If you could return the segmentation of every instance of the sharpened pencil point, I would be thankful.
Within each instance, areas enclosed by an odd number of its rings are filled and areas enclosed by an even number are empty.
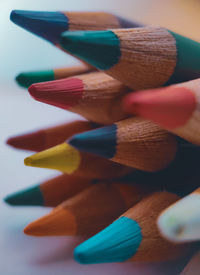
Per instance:
[[[119,45],[119,40],[115,34],[111,31],[107,30],[108,31],[84,31],[68,32],[64,32],[61,37],[61,46],[72,54],[80,58],[86,62],[96,67],[101,70],[105,70],[108,69],[117,63],[120,56],[121,55]]]
[[[32,157],[28,157],[24,159],[24,164],[27,166],[32,166],[33,162],[34,161],[30,158]]]
[[[18,192],[11,194],[4,198],[4,201],[8,204],[14,206],[30,206],[39,205],[43,206],[44,204],[43,196],[41,191],[39,185],[36,185],[36,186],[22,190]]]
[[[52,70],[48,70],[46,71],[24,72],[19,74],[16,78],[16,82],[21,86],[27,88],[34,83],[36,83],[50,81],[54,80],[54,71]]]
[[[104,263],[115,262],[123,262],[134,256],[142,240],[142,236],[140,227],[137,222],[129,218],[125,217],[121,217],[106,228],[77,247],[74,252],[74,256],[77,262],[84,264]]]
[[[76,222],[75,218],[72,213],[61,207],[57,207],[52,211],[48,214],[31,223],[24,229],[24,233],[28,235],[35,236],[56,236],[71,235],[75,235],[76,231]]]
[[[116,134],[117,128],[116,124],[112,124],[114,125],[104,127],[79,134],[78,134],[74,136],[69,140],[69,144],[78,149],[84,151],[101,156],[107,158],[111,158],[115,155],[116,149]]]
[[[56,81],[45,82],[41,83],[36,83],[30,86],[28,90],[32,97],[37,100],[60,108],[67,109],[76,105],[82,97],[82,94],[84,87],[83,81],[79,79],[74,77],[74,78],[56,80]]]
[[[22,135],[14,137],[9,138],[6,142],[9,145],[15,148],[20,149],[34,151],[38,151],[43,150],[43,149],[45,145],[45,135],[43,131],[35,131],[37,132]]]
[[[65,31],[68,30],[68,19],[63,13],[59,12],[36,11],[21,10],[13,10],[11,13],[10,18],[12,22],[25,29],[49,41],[54,44],[59,44],[60,34]]]
[[[187,122],[194,110],[196,105],[195,97],[191,91],[185,87],[171,86],[172,87],[160,88],[152,90],[147,90],[133,93],[126,96],[124,102],[124,109],[130,113],[139,115],[145,118],[153,121],[166,128],[171,129],[182,126]]]
[[[80,155],[78,151],[72,147],[65,143],[62,143],[62,144],[55,146],[26,158],[23,163],[27,166],[37,167],[41,168],[54,169],[69,174],[77,170],[80,164]]]

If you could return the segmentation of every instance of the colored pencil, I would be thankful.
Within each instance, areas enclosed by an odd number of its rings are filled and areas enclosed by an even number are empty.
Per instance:
[[[200,97],[200,79],[194,80],[164,88],[160,88],[153,90],[147,90],[133,93],[126,97],[124,103],[125,107],[123,108],[132,113],[136,113],[159,124],[162,127],[187,140],[197,145],[200,145],[200,115],[199,111]]]
[[[29,92],[33,98],[39,101],[77,113],[81,115],[87,119],[100,124],[109,124],[123,119],[128,116],[121,107],[121,103],[122,97],[130,90],[118,81],[101,72],[92,72],[89,73],[54,81],[33,84],[29,89]]]
[[[26,158],[24,161],[25,165],[29,166],[42,168],[53,169],[60,171],[67,174],[72,174],[75,176],[80,176],[88,178],[104,179],[117,178],[129,173],[132,169],[129,167],[123,166],[119,164],[110,161],[103,158],[79,151],[74,148],[67,143],[64,143],[38,153]]]
[[[10,18],[12,22],[25,29],[52,43],[58,47],[61,33],[65,31],[88,30],[99,30],[111,28],[122,28],[137,27],[141,25],[109,13],[103,12],[59,12],[39,11],[17,10],[13,10],[11,13]]]
[[[175,242],[185,242],[189,241],[200,240],[200,215],[199,211],[200,207],[200,187],[193,192],[187,196],[180,200],[162,212],[158,220],[158,226],[162,235],[168,239]]]
[[[77,261],[82,264],[89,264],[100,263],[132,261],[143,262],[152,262],[172,260],[187,254],[189,248],[188,245],[177,245],[167,241],[161,237],[157,229],[156,223],[156,219],[158,215],[164,208],[177,200],[178,195],[164,191],[154,193],[148,196],[131,208],[105,229],[78,246],[74,252],[74,256]]]
[[[125,211],[131,206],[136,203],[147,194],[146,189],[136,185],[121,183],[99,183],[83,191],[72,198],[67,200],[45,216],[35,221],[27,226],[24,231],[26,234],[36,236],[48,236],[71,235],[90,235],[96,233],[111,223],[114,219]]]
[[[180,275],[199,275],[200,267],[200,251],[198,251],[192,258],[184,269],[181,273]]]
[[[84,65],[81,65],[77,66],[63,68],[51,69],[49,70],[37,71],[23,72],[16,76],[16,82],[22,87],[28,88],[31,84],[36,83],[50,81],[61,79],[68,77],[73,77],[71,76],[82,74],[91,71],[91,67]]]
[[[54,207],[66,200],[74,196],[83,190],[91,186],[95,183],[95,180],[85,179],[87,178],[76,177],[69,175],[64,174],[51,179],[41,183],[22,190],[7,196],[4,200],[7,203],[13,206],[39,206]]]
[[[15,148],[20,149],[34,151],[38,152],[49,148],[57,145],[63,142],[69,138],[71,136],[77,133],[83,132],[92,129],[93,129],[98,126],[91,122],[78,120],[78,121],[71,122],[60,125],[42,129],[22,135],[12,137],[7,140],[7,144]]]
[[[111,160],[137,169],[151,172],[163,169],[172,162],[176,154],[177,148],[177,143],[174,137],[154,124],[141,118],[129,118],[114,124],[79,134],[72,137],[69,141],[70,144],[80,150],[88,152]]]
[[[94,31],[63,32],[61,39],[61,44],[63,48],[72,54],[77,57],[117,79],[129,87],[135,90],[146,88],[158,87],[173,82],[177,82],[189,80],[196,78],[200,75],[200,44],[192,40],[160,27],[144,27],[141,28]]]

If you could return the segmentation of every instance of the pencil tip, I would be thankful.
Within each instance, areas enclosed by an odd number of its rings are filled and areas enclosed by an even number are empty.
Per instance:
[[[6,142],[8,145],[13,147],[17,149],[20,149],[34,151],[39,151],[44,149],[45,145],[45,136],[43,132],[44,131],[37,131],[35,132],[26,134],[14,137],[9,138]]]
[[[137,222],[129,218],[125,217],[121,217],[106,228],[77,247],[74,252],[74,257],[76,261],[82,264],[108,263],[113,262],[123,262],[134,256],[142,240],[142,236],[140,227]]]
[[[59,12],[36,11],[22,10],[13,10],[10,16],[10,20],[19,26],[55,44],[59,44],[60,34],[65,31],[68,30],[68,19],[63,13]]]
[[[82,151],[84,151],[103,157],[107,158],[111,158],[115,155],[116,151],[116,138],[117,128],[116,124],[113,124],[113,125],[100,128],[86,132],[73,136],[69,141],[69,144],[78,149]]]
[[[188,88],[175,86],[168,87],[148,90],[137,92],[132,93],[126,96],[124,100],[124,108],[128,113],[135,114],[142,116],[155,122],[166,128],[172,129],[184,125],[190,117],[194,110],[196,105],[196,100],[193,94]]]
[[[48,214],[31,223],[24,229],[24,233],[28,235],[35,236],[58,236],[71,235],[75,235],[76,231],[76,222],[74,217],[72,213],[65,209],[60,206],[59,206],[53,210]]]
[[[82,97],[83,89],[84,91],[84,86],[83,81],[77,78],[70,78],[66,79],[63,79],[52,81],[40,83],[36,83],[31,85],[28,90],[32,97],[37,100],[41,102],[49,104],[60,108],[67,109],[76,105]]]
[[[18,84],[22,87],[28,88],[31,85],[35,83],[44,82],[54,80],[54,74],[53,70],[47,70],[45,71],[39,71],[27,72],[23,72],[18,75],[17,75],[16,79],[15,79]]]
[[[77,170],[80,164],[80,155],[78,151],[69,145],[65,143],[63,143],[56,146],[55,146],[26,158],[23,163],[27,166],[37,167],[42,168],[53,169],[58,170],[65,173],[70,174]]]
[[[41,191],[39,185],[37,185],[30,188],[25,189],[12,194],[4,198],[4,201],[8,204],[14,206],[42,206],[44,205],[43,196]]]
[[[119,45],[120,43],[118,38],[115,33],[109,30],[103,31],[84,31],[68,32],[64,32],[61,36],[61,40],[60,42],[63,48],[79,58],[101,70],[106,70],[118,63],[119,58],[121,54]]]
[[[33,165],[33,161],[31,157],[28,157],[24,159],[24,164],[27,166],[32,166]]]

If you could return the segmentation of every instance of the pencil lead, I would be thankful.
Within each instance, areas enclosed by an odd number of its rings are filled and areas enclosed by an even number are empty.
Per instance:
[[[38,205],[42,206],[44,205],[44,201],[42,193],[39,187],[39,185],[37,185],[30,188],[27,188],[18,192],[16,192],[12,194],[5,197],[4,200],[7,204],[14,206],[25,206],[29,205],[31,206]]]
[[[16,78],[16,82],[22,87],[28,88],[28,87],[34,83],[36,83],[48,81],[54,80],[54,71],[52,70],[45,70],[47,71],[42,71],[24,72],[20,73]]]
[[[136,253],[139,246],[142,240],[142,236],[141,229],[137,222],[133,220],[126,217],[121,217],[106,228],[102,231],[97,234],[78,246],[74,251],[74,256],[76,261],[82,264],[106,263],[111,262],[124,262],[130,258]]]
[[[70,78],[68,79],[62,79],[54,81],[33,84],[30,86],[28,90],[32,97],[37,100],[60,108],[67,109],[77,104],[82,97],[82,93],[84,89],[82,80],[81,80],[77,78]]]
[[[6,142],[9,145],[15,148],[20,149],[35,151],[39,151],[43,149],[45,144],[45,134],[41,131],[37,131],[35,132],[18,136],[9,138]]]
[[[24,233],[28,235],[35,236],[56,236],[61,235],[59,236],[66,235],[75,235],[76,229],[76,222],[74,217],[72,213],[71,213],[65,209],[60,208],[59,206],[58,208],[52,211],[47,215],[46,215],[31,223],[24,229]]]
[[[63,13],[59,12],[38,11],[18,10],[13,10],[11,13],[10,18],[12,22],[25,29],[53,43],[54,44],[58,44],[60,36],[61,33],[67,30],[68,30],[68,18]]]
[[[80,150],[88,152],[103,157],[107,158],[111,158],[115,155],[116,151],[116,138],[117,128],[116,124],[112,124],[114,125],[104,127],[86,132],[73,136],[69,141],[69,144],[74,147]]]
[[[60,42],[63,48],[68,51],[72,54],[80,58],[90,64],[98,68],[99,69],[104,70],[108,69],[114,65],[117,64],[121,54],[120,51],[120,43],[118,38],[113,32],[109,30],[103,31],[84,31],[68,32],[64,32],[61,36],[61,40]]]
[[[26,158],[23,163],[27,166],[52,169],[58,170],[65,173],[69,173],[69,174],[73,172],[79,167],[80,161],[80,156],[78,151],[72,147],[65,143],[58,145],[51,148],[38,153]]]

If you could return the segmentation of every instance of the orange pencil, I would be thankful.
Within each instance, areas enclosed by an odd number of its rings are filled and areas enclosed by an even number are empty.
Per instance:
[[[81,121],[75,121],[56,126],[51,127],[42,129],[22,135],[16,136],[17,137],[12,137],[7,140],[7,144],[19,149],[34,151],[38,152],[49,148],[53,146],[55,146],[63,142],[69,138],[71,136],[77,133],[83,132],[94,128],[98,126],[88,121],[83,121],[79,120]]]
[[[93,185],[96,181],[80,177],[76,177],[69,175],[64,174],[51,179],[41,183],[22,190],[7,196],[4,200],[7,203],[13,206],[39,206],[54,207],[66,200],[74,196],[83,190]]]
[[[195,79],[195,80],[179,84],[164,88],[160,88],[153,90],[147,90],[133,93],[127,96],[124,103],[125,109],[130,113],[137,114],[153,121],[157,123],[162,127],[166,129],[196,145],[200,145],[200,79]]]
[[[99,183],[83,191],[77,195],[61,204],[47,215],[33,222],[26,227],[24,231],[26,234],[36,236],[48,236],[71,235],[90,235],[95,233],[102,229],[115,219],[115,218],[141,199],[150,191],[150,188],[145,188],[139,185],[120,183]]]

